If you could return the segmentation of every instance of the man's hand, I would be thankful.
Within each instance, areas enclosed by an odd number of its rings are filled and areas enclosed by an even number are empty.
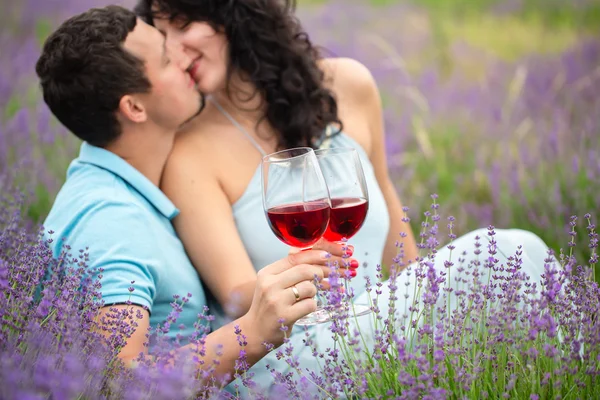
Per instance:
[[[317,292],[314,282],[315,276],[320,282],[328,277],[331,271],[328,263],[335,262],[342,266],[350,262],[353,272],[358,266],[358,261],[347,258],[343,258],[345,245],[329,242],[322,240],[311,249],[300,251],[291,251],[287,257],[272,264],[258,271],[255,293],[250,310],[242,319],[246,329],[247,335],[257,335],[265,341],[278,347],[283,341],[284,335],[281,329],[282,325],[290,328],[299,319],[317,309],[317,303],[313,298]],[[327,286],[326,282],[322,282],[323,286]]]

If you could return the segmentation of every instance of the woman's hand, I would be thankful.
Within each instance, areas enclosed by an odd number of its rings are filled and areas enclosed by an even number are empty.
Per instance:
[[[357,269],[359,265],[358,260],[351,258],[354,252],[354,247],[346,243],[328,241],[322,237],[311,249],[306,249],[292,248],[289,253],[292,257],[298,254],[312,254],[309,252],[318,250],[327,252],[323,254],[314,253],[310,258],[303,258],[301,262],[310,263],[317,265],[322,265],[327,277],[331,270],[331,266],[334,265],[338,268],[340,276],[352,279],[357,275]],[[329,283],[324,280],[321,284],[325,290],[329,290]],[[315,257],[321,257],[320,259]]]

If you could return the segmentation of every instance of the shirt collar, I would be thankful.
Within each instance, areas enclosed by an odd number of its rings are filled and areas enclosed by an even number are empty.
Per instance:
[[[81,146],[79,158],[80,162],[94,165],[103,169],[107,170],[121,178],[134,188],[143,196],[162,214],[170,220],[179,214],[179,210],[175,206],[160,189],[145,176],[122,158],[112,152],[102,148],[91,145],[84,141]]]

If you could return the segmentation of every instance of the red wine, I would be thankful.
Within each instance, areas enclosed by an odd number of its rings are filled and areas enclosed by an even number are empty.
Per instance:
[[[294,247],[304,247],[311,246],[321,238],[327,227],[330,215],[330,207],[328,203],[323,201],[315,201],[306,203],[281,206],[272,208],[267,211],[268,219],[272,230],[277,237],[283,242]]]
[[[368,201],[363,198],[337,198],[331,200],[332,207],[329,224],[324,236],[328,241],[339,241],[344,237],[348,239],[355,235],[362,226],[367,214],[368,208]]]

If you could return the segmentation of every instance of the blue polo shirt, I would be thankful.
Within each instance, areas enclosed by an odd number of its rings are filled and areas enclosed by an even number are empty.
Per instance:
[[[89,260],[88,266],[92,271],[99,267],[103,269],[101,281],[101,292],[105,304],[125,303],[129,300],[134,304],[149,308],[151,326],[163,325],[172,309],[173,295],[185,296],[189,293],[193,295],[171,328],[171,337],[179,333],[185,338],[193,333],[194,325],[207,302],[201,282],[170,222],[179,212],[170,200],[146,177],[120,157],[104,149],[83,143],[78,157],[69,166],[66,179],[44,224],[45,231],[54,230],[52,248],[55,257],[59,256],[64,244],[69,244],[73,256],[79,255],[79,250],[88,248]],[[182,330],[178,329],[180,324],[186,327]],[[132,285],[135,291],[128,290]]]

